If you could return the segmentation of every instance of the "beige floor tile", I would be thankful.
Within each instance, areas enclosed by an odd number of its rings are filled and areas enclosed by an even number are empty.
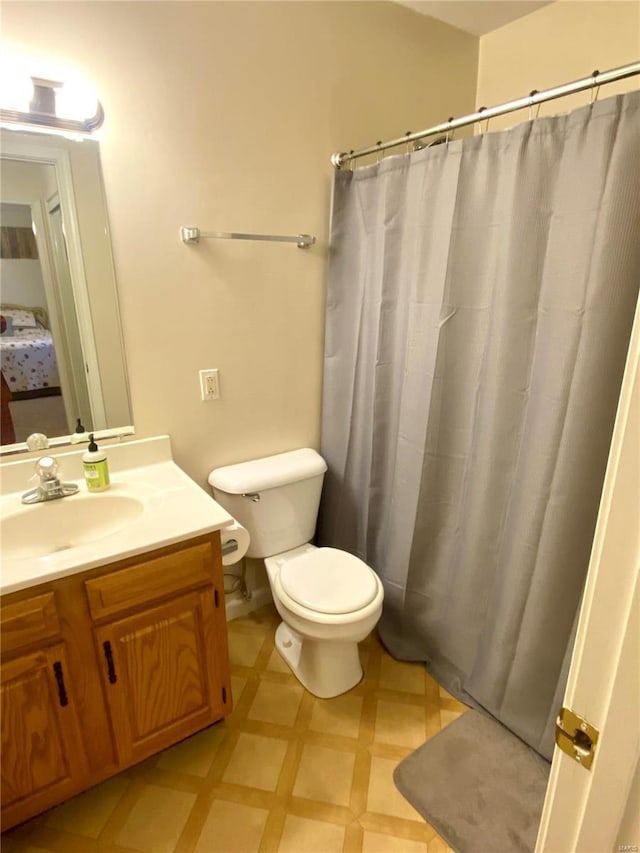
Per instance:
[[[292,795],[342,806],[348,806],[350,802],[355,757],[353,753],[339,751],[320,746],[306,744],[303,749]]]
[[[242,695],[242,693],[248,680],[244,677],[235,675],[231,675],[231,683],[232,699],[235,707],[239,701]]]
[[[450,699],[455,701],[455,697],[454,697],[446,690],[440,685],[438,685],[438,692],[440,697],[444,699]]]
[[[237,665],[250,667],[254,666],[265,639],[264,635],[257,633],[248,633],[230,632],[228,637],[229,653],[229,657],[231,665]]]
[[[456,711],[444,709],[440,710],[441,727],[443,728],[451,723],[456,719],[460,717],[464,711]]]
[[[45,823],[49,827],[74,833],[91,838],[97,838],[120,799],[125,792],[129,783],[123,778],[116,776],[100,784],[77,796],[51,811],[47,816]]]
[[[426,721],[425,708],[421,706],[378,700],[377,705],[374,740],[378,742],[416,748],[424,743],[426,739]]]
[[[260,684],[248,715],[249,719],[283,725],[292,726],[295,722],[304,691],[301,685],[290,683],[285,684],[262,681]]]
[[[153,785],[146,785],[123,826],[114,839],[117,844],[139,850],[157,853],[172,853],[196,799],[195,794],[160,787]]]
[[[369,831],[365,831],[363,836],[362,853],[427,853],[427,843],[397,837]]]
[[[4,853],[24,853],[31,847],[40,850],[40,845],[45,842],[31,844],[29,840],[37,822],[39,826],[42,825],[42,818],[35,818],[34,821],[29,821],[4,832],[0,838],[0,850]]]
[[[228,783],[257,788],[269,791],[275,791],[282,765],[287,749],[288,744],[286,740],[245,733],[241,733],[224,774],[222,781]]]
[[[269,604],[240,618],[229,623],[230,629],[233,631],[236,625],[240,626],[244,629],[249,628],[253,631],[262,631],[265,635],[274,629],[282,621],[274,605]],[[265,572],[264,565],[261,560],[252,560],[250,557],[250,562],[256,562],[260,567],[259,571],[264,574]]]
[[[312,820],[289,815],[286,819],[279,847],[277,853],[342,853],[344,844],[345,828],[321,821]]]
[[[383,650],[374,634],[362,645],[372,677],[347,694],[326,701],[305,693],[275,649],[268,661],[262,650],[270,649],[274,627],[279,621],[274,608],[265,608],[229,625],[233,700],[238,713],[104,783],[37,819],[48,835],[34,833],[29,822],[2,837],[8,853],[46,853],[47,844],[61,853],[61,832],[68,831],[76,837],[75,853],[87,853],[95,847],[151,853],[173,851],[185,826],[193,844],[193,832],[203,825],[193,853],[257,853],[261,845],[275,840],[282,827],[280,853],[329,853],[362,838],[362,853],[451,853],[441,838],[419,843],[424,820],[399,793],[392,778],[399,759],[379,756],[399,756],[419,746],[466,710],[427,674],[422,665],[395,661]],[[124,792],[128,799],[133,789],[140,792],[112,845],[99,837]],[[397,837],[398,818],[413,822],[413,841]],[[290,741],[300,737],[300,753],[293,749]],[[378,689],[405,693],[404,697],[381,693]],[[295,814],[285,814],[293,796]],[[237,803],[216,797],[232,796]],[[174,777],[176,790],[167,789]],[[211,781],[221,786],[211,791]],[[272,730],[278,737],[264,735]]]
[[[425,695],[425,669],[423,663],[412,663],[396,661],[386,654],[381,661],[380,679],[379,683],[381,688],[421,695]]]
[[[362,697],[347,694],[331,699],[315,699],[313,710],[309,726],[311,730],[327,734],[333,734],[354,738],[358,738],[363,702]]]
[[[258,850],[269,812],[264,809],[255,808],[227,801],[215,800],[210,809],[202,831],[193,853],[212,853],[216,851],[223,853],[250,853]]]
[[[399,762],[374,756],[371,761],[371,767],[368,792],[367,805],[367,811],[395,817],[424,822],[421,816],[398,791],[393,780],[393,771]]]
[[[266,669],[269,671],[273,671],[283,673],[291,673],[290,669],[278,651],[274,648],[267,665]]]
[[[228,735],[228,730],[223,723],[218,723],[192,736],[161,753],[156,766],[164,770],[204,777],[208,774],[218,750]]]
[[[426,693],[428,697],[432,700],[439,700],[439,685],[437,681],[427,672],[425,672]]]

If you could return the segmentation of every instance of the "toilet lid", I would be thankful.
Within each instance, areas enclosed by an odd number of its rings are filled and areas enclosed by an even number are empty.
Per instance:
[[[283,565],[279,573],[279,580],[283,590],[294,601],[305,608],[326,614],[342,614],[352,612],[365,607],[373,601],[378,591],[375,573],[360,559],[341,550],[330,548],[319,548],[300,556]]]

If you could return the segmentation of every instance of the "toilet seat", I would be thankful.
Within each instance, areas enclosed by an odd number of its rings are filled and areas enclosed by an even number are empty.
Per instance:
[[[276,585],[283,600],[319,614],[344,615],[362,610],[374,602],[379,593],[380,585],[375,573],[360,559],[346,552],[332,548],[318,548],[307,552],[283,565],[277,575]]]

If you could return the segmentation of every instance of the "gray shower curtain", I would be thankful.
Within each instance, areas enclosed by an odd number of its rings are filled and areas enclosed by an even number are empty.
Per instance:
[[[565,115],[526,122],[510,130],[443,144],[335,175],[326,326],[322,451],[328,465],[319,524],[318,542],[356,553],[379,573],[385,586],[385,606],[379,629],[384,643],[397,658],[424,661],[449,688],[476,701],[542,754],[551,755],[553,724],[561,700],[576,615],[585,578],[640,277],[640,91],[600,101]]]

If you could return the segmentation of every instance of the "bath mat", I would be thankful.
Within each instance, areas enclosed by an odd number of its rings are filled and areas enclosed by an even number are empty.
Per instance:
[[[402,761],[393,773],[396,786],[413,807],[423,816],[457,853],[529,853],[534,850],[550,768],[550,764],[498,722],[476,710],[469,710]]]

